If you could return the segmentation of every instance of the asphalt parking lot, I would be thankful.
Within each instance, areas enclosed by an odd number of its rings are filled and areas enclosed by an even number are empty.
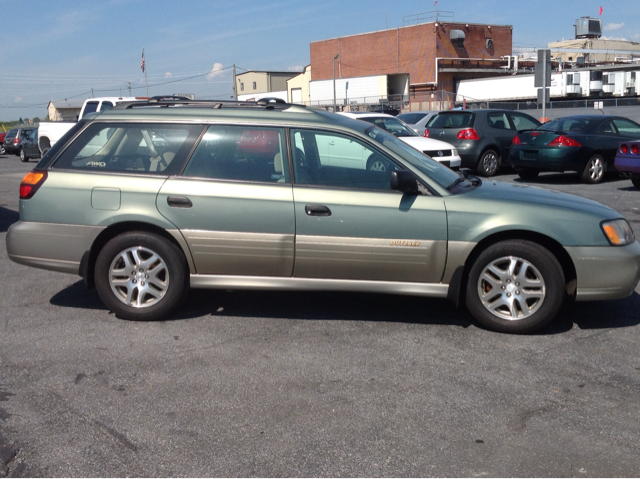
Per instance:
[[[87,291],[79,277],[20,266],[6,259],[5,236],[9,225],[18,220],[18,184],[34,163],[22,164],[16,156],[0,156],[0,477],[123,476],[442,476],[637,477],[640,470],[640,287],[631,297],[617,301],[565,304],[559,320],[540,334],[529,336],[500,335],[477,327],[468,313],[444,300],[362,294],[193,291],[184,306],[170,320],[143,324],[120,320],[103,307],[95,291]],[[640,235],[640,193],[629,180],[611,179],[595,187],[579,184],[577,175],[543,174],[531,184],[591,197],[621,211]],[[512,174],[501,174],[494,180],[527,184]]]

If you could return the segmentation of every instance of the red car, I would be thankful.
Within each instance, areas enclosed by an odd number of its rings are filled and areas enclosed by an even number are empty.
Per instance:
[[[4,144],[4,140],[6,136],[7,132],[1,132],[0,135],[0,155],[5,154]]]

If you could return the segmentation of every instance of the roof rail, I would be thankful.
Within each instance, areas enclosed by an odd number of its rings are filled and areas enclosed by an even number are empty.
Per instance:
[[[144,101],[139,101],[123,102],[116,105],[113,109],[126,109],[156,107],[195,107],[216,109],[225,108],[260,108],[270,110],[276,109],[283,110],[292,107],[299,107],[306,108],[306,105],[291,104],[280,98],[263,98],[256,101],[213,100],[192,100],[186,97],[174,96],[156,96]]]

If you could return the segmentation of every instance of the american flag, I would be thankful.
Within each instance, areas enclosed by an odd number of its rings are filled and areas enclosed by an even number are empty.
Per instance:
[[[144,49],[142,52],[142,57],[140,65],[142,72],[145,72],[145,64]]]

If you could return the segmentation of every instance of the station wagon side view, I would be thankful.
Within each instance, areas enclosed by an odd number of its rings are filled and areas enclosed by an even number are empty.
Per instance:
[[[351,291],[447,298],[456,303],[464,302],[474,317],[488,329],[511,333],[530,333],[552,322],[567,295],[581,301],[623,298],[632,294],[640,278],[640,244],[620,212],[587,199],[527,186],[488,181],[450,170],[375,125],[282,101],[236,102],[150,99],[144,102],[121,103],[111,110],[84,117],[53,146],[20,184],[20,221],[10,227],[6,240],[9,258],[17,263],[82,276],[89,287],[95,287],[105,305],[123,319],[154,320],[165,317],[181,304],[189,288]],[[338,146],[329,155],[322,145],[330,145],[333,138],[335,146],[353,142],[362,152],[362,162],[340,154]],[[361,166],[376,157],[392,166],[379,172]]]

